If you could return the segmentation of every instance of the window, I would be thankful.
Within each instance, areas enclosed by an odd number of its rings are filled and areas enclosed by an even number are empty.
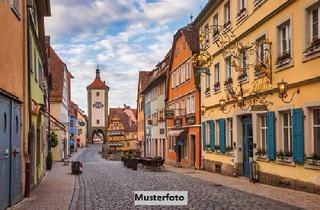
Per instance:
[[[174,71],[171,75],[171,87],[174,88],[175,86],[175,79],[176,81],[175,77],[175,73]]]
[[[205,34],[205,45],[208,45],[209,41],[210,41],[209,36],[209,26],[208,22],[205,26],[204,30]]]
[[[183,83],[186,79],[185,65],[182,65],[181,70],[181,83]]]
[[[247,4],[246,0],[238,0],[239,12],[240,13],[242,13],[246,8],[246,2]]]
[[[228,56],[226,59],[226,64],[225,62],[226,68],[226,81],[227,81],[232,78],[232,71],[231,60],[231,56]]]
[[[224,6],[224,20],[225,26],[229,25],[231,21],[230,5],[230,1],[228,1]]]
[[[291,46],[291,42],[290,25],[290,20],[287,21],[278,27],[278,29],[280,45],[279,48],[280,46],[279,56],[284,56],[282,55],[288,54],[290,55]]]
[[[176,102],[175,111],[175,116],[178,117],[180,115],[179,110],[180,112],[179,107],[179,102]]]
[[[191,96],[187,98],[187,114],[190,114],[195,113],[195,97],[193,96]]]
[[[320,30],[319,23],[319,18],[320,20],[319,16],[320,12],[319,14],[319,7],[314,9],[310,11],[311,17],[310,16],[311,24],[310,22],[311,27],[311,32],[310,30],[311,38],[310,36],[311,43],[317,41],[319,38],[319,28]]]
[[[243,70],[247,69],[247,54],[246,50],[242,50],[241,52],[240,59],[240,64],[242,68],[243,69],[245,69]]]
[[[218,29],[219,23],[219,18],[218,13],[214,15],[213,20],[213,24],[214,28],[212,29],[214,30],[213,33],[214,38],[219,32],[219,27]]]
[[[20,13],[19,4],[19,0],[11,0],[11,7],[16,16],[20,18]]]
[[[99,97],[100,96],[100,92],[96,92],[96,96]]]
[[[232,147],[233,147],[233,120],[234,119],[230,118],[228,119],[227,120],[227,146]]]
[[[210,75],[206,74],[205,77],[205,85],[206,89],[205,87],[205,93],[211,92],[210,91]]]
[[[211,131],[210,126],[210,121],[207,121],[206,124],[206,145],[203,146],[210,146],[210,140],[211,142],[210,135]]]
[[[313,131],[314,147],[314,153],[318,155],[320,155],[320,108],[318,108],[313,110]]]
[[[186,79],[190,79],[191,77],[191,64],[190,60],[188,60],[186,65],[187,71]]]
[[[265,49],[264,44],[258,44],[257,46],[258,50],[257,48],[258,55],[257,53],[257,59],[256,59],[258,63],[264,63],[265,57]],[[266,39],[266,35],[263,35],[257,39],[256,42],[259,43]]]
[[[96,120],[96,124],[100,124],[100,120]]]
[[[219,63],[218,63],[214,65],[214,79],[215,83],[214,86],[214,90],[216,91],[220,89],[220,72]]]
[[[177,70],[176,73],[176,85],[177,87],[180,83],[180,70]]]
[[[266,152],[267,146],[267,118],[265,114],[261,115],[260,116],[260,145],[259,149],[262,149],[260,150]]]
[[[215,129],[216,127],[215,132],[215,147],[218,146],[219,146],[219,149],[218,148],[214,148],[219,150],[220,150],[220,130],[219,121],[217,121],[219,120],[215,121]]]
[[[185,100],[182,100],[181,103],[181,114],[182,116],[186,115],[186,104]]]
[[[183,146],[183,155],[184,159],[187,159],[188,157],[188,143],[187,139],[184,139]]]
[[[283,151],[286,153],[292,153],[292,123],[291,112],[284,112],[282,115],[283,123],[282,127],[283,133]]]

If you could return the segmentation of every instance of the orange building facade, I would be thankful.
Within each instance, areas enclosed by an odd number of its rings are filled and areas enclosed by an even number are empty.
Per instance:
[[[167,90],[166,103],[167,107],[166,112],[167,134],[167,163],[178,166],[200,169],[201,159],[201,141],[200,97],[200,93],[197,75],[195,75],[194,68],[191,59],[192,55],[197,52],[199,48],[197,30],[191,25],[185,26],[187,27],[182,28],[175,34],[172,46],[172,50],[170,66],[167,79]]]

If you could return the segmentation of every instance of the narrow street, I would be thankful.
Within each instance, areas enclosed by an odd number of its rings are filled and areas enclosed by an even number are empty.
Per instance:
[[[135,171],[123,167],[122,162],[112,161],[107,161],[100,158],[98,152],[101,146],[99,145],[90,145],[89,148],[85,149],[77,159],[83,161],[83,173],[76,180],[76,185],[73,200],[71,205],[71,209],[299,209],[298,207],[292,206],[281,202],[250,194],[237,190],[229,188],[207,181],[187,175],[166,170],[165,172],[156,172],[139,169]],[[168,206],[158,207],[134,206],[133,191],[142,191],[140,190],[151,191],[157,191],[161,190],[170,191],[188,191],[188,206],[174,207],[166,207]]]

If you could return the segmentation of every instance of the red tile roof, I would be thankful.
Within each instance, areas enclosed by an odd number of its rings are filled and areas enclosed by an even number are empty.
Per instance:
[[[100,71],[98,68],[96,71],[96,77],[94,81],[88,86],[87,85],[87,90],[94,89],[108,89],[109,91],[109,86],[106,85],[105,82],[102,81],[100,77]]]
[[[64,72],[66,64],[64,63],[56,53],[52,47],[50,47],[50,64],[49,62],[50,68],[50,72],[52,76],[52,86],[53,90],[50,93],[50,102],[62,102],[63,90]]]

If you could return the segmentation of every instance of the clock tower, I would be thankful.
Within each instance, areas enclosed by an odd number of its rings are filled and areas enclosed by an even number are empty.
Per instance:
[[[106,139],[106,131],[108,119],[108,93],[110,88],[105,84],[105,81],[102,81],[100,75],[100,71],[97,66],[96,73],[96,77],[92,83],[87,87],[88,121],[88,143],[103,143]]]

